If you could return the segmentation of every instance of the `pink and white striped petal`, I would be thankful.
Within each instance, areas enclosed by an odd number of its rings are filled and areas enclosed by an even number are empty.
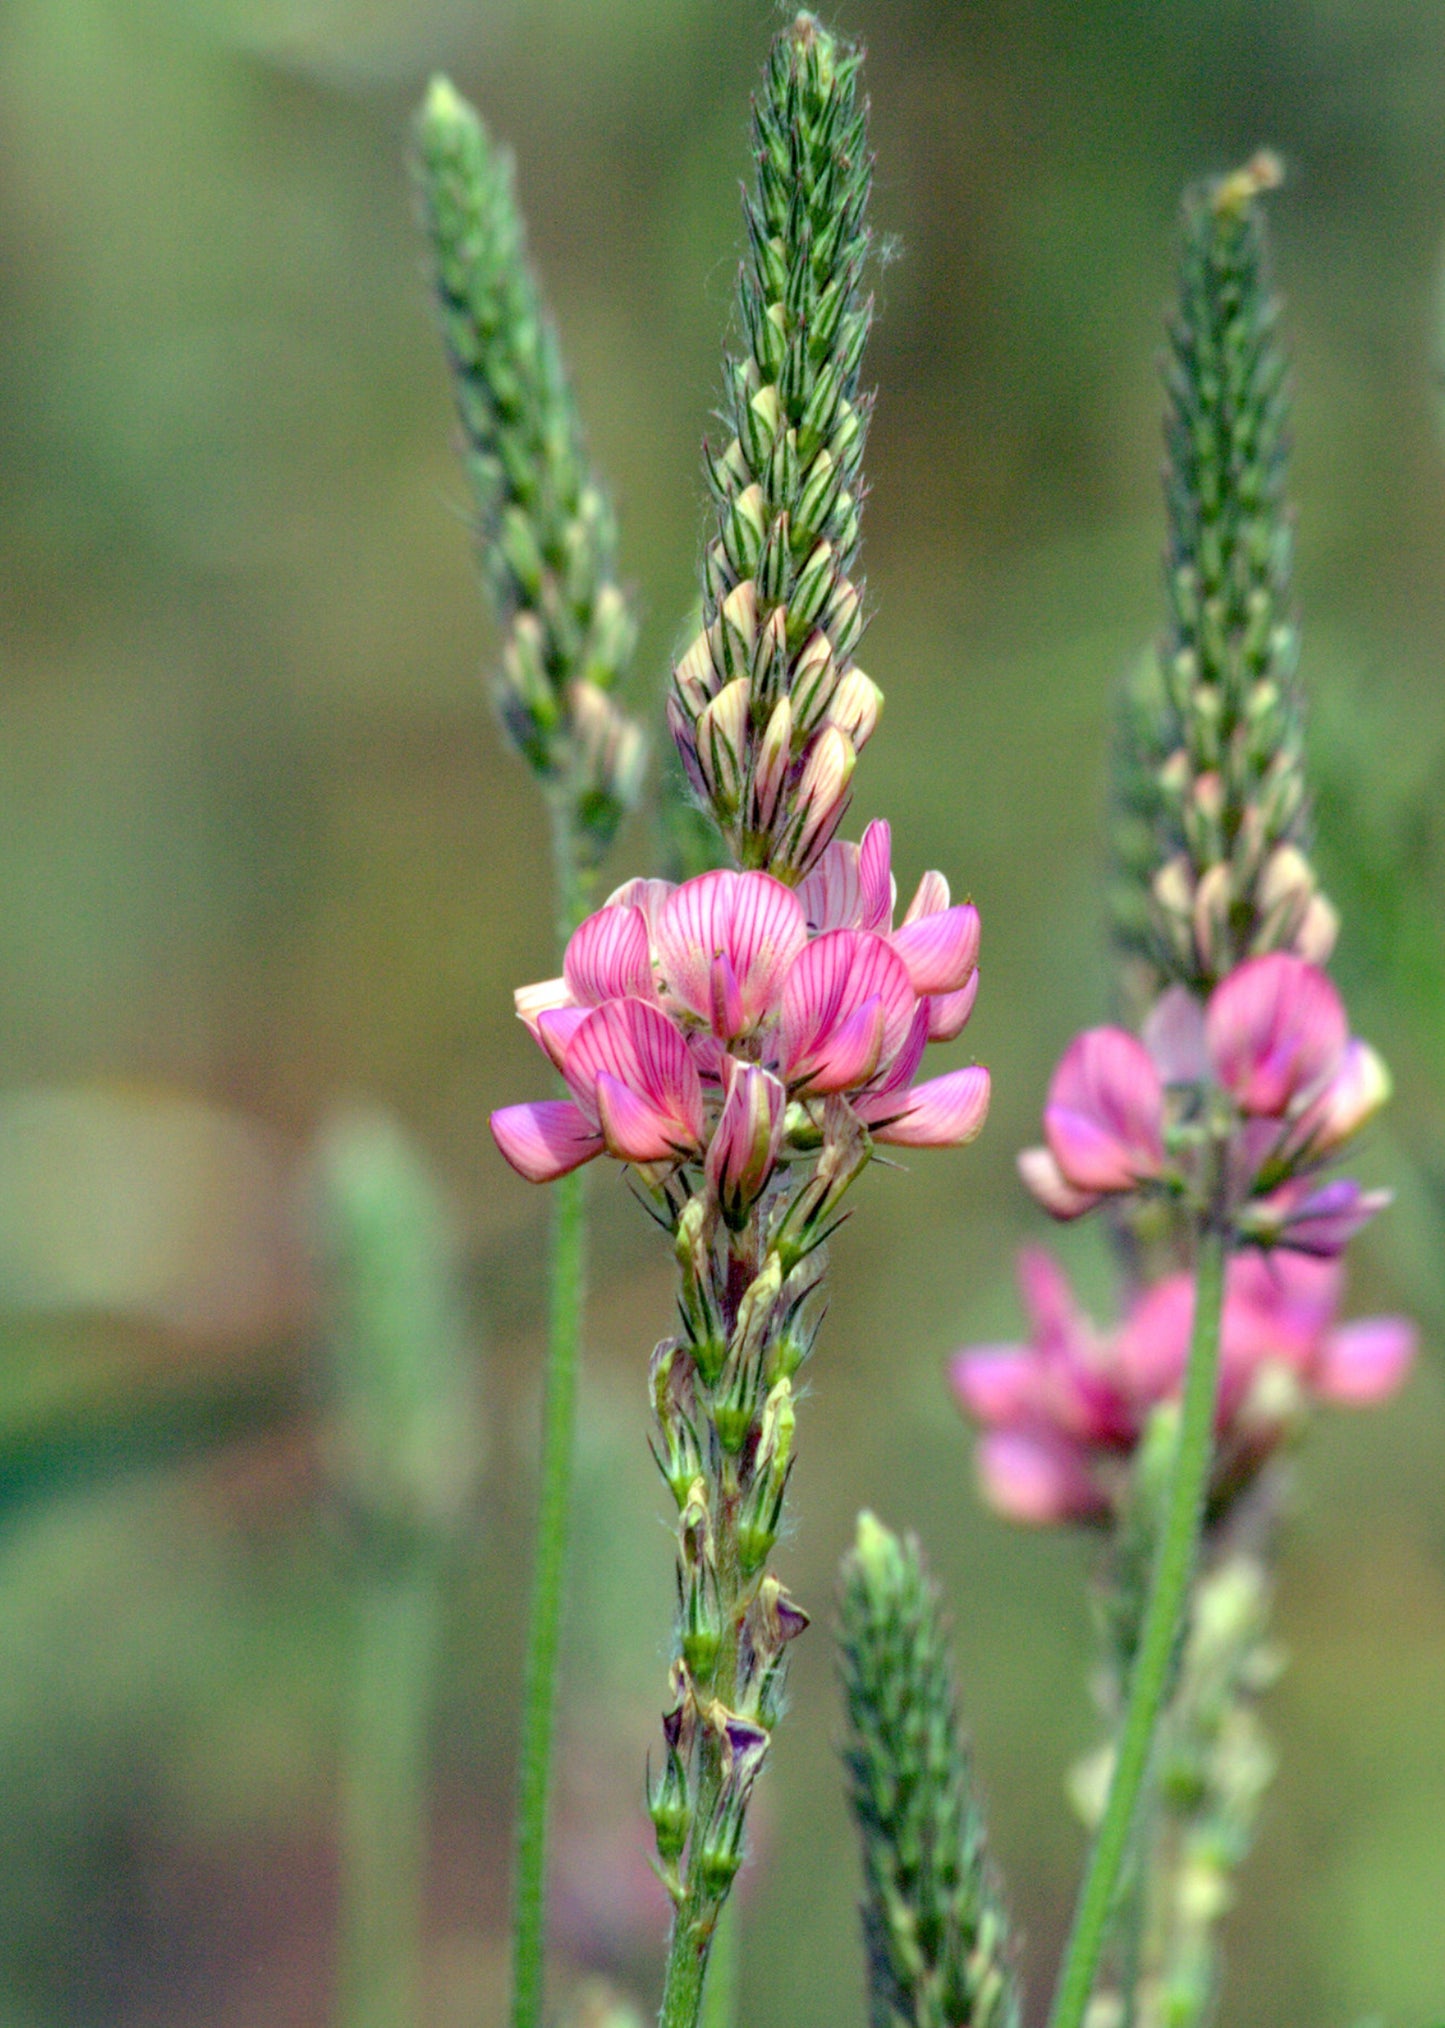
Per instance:
[[[946,876],[935,870],[927,870],[922,876],[904,917],[902,927],[907,927],[924,917],[942,912],[950,906],[951,894]]]
[[[514,1005],[518,1017],[538,1040],[538,1022],[542,1014],[575,1004],[566,977],[557,977],[514,989]]]
[[[886,820],[873,820],[865,828],[859,848],[859,909],[857,926],[863,929],[887,933],[892,924],[895,901],[895,886],[891,870],[891,827]]]
[[[978,996],[980,973],[975,969],[967,984],[957,992],[930,996],[928,1001],[929,1019],[929,1039],[935,1041],[953,1040],[966,1025],[971,1015]]]
[[[656,932],[656,952],[669,991],[689,1009],[705,1019],[713,1018],[713,960],[726,956],[737,986],[738,1034],[747,1032],[775,1004],[783,977],[806,943],[806,921],[800,897],[771,876],[760,872],[717,871],[699,876],[676,889],[659,913]]]
[[[804,910],[809,931],[816,936],[832,929],[860,927],[861,889],[859,870],[859,847],[851,842],[835,840],[827,848],[796,890]]]
[[[977,965],[980,943],[980,921],[977,909],[967,903],[920,916],[892,934],[890,942],[903,959],[915,991],[921,995],[950,994],[962,990]]]
[[[729,1222],[737,1223],[765,1188],[779,1155],[787,1095],[779,1080],[763,1068],[729,1059],[729,1089],[706,1156],[706,1175]]]
[[[882,936],[865,931],[842,929],[824,933],[805,946],[792,965],[782,987],[779,1050],[781,1073],[790,1087],[809,1089],[814,1072],[828,1060],[833,1039],[873,998],[882,1002],[883,1030],[878,1061],[887,1067],[910,1032],[917,1004],[904,964]]]
[[[806,1090],[819,1095],[855,1090],[866,1084],[878,1068],[884,1040],[885,1010],[881,996],[874,995],[820,1040],[808,1060]]]
[[[986,1120],[990,1099],[990,1074],[981,1067],[970,1067],[945,1074],[912,1088],[904,1096],[903,1108],[889,1120],[872,1127],[873,1138],[886,1144],[914,1147],[965,1146],[976,1138]]]
[[[564,1100],[549,1100],[500,1108],[491,1114],[489,1125],[503,1157],[524,1179],[536,1183],[553,1181],[603,1152],[603,1136],[591,1125],[576,1105]]]
[[[649,1098],[638,1094],[608,1072],[599,1073],[596,1084],[596,1100],[607,1151],[619,1160],[640,1163],[655,1163],[672,1159],[687,1149],[687,1142],[680,1146],[675,1120]]]
[[[587,917],[569,939],[564,957],[564,974],[571,996],[578,1004],[595,1007],[607,1000],[626,997],[652,998],[654,991],[648,930],[644,913],[634,906],[607,906]]]
[[[599,1126],[603,1125],[599,1081],[606,1076],[648,1107],[666,1123],[668,1147],[678,1154],[694,1150],[701,1144],[704,1128],[701,1080],[683,1034],[657,1006],[637,999],[609,1001],[586,1017],[566,1050],[562,1071],[585,1117]],[[631,1138],[634,1116],[615,1096],[610,1104],[626,1139]],[[659,1155],[623,1159],[661,1159]]]
[[[545,1010],[538,1018],[533,1031],[535,1038],[555,1067],[561,1071],[567,1048],[578,1029],[592,1010],[584,1006],[569,1005]]]
[[[1333,1075],[1339,1066],[1349,1038],[1346,1017],[1338,993],[1324,972],[1287,953],[1277,952],[1243,962],[1212,993],[1205,1014],[1206,1043],[1217,1077],[1246,1113],[1277,1118]]]
[[[1044,1115],[1045,1137],[1065,1182],[1079,1192],[1124,1192],[1162,1172],[1164,1091],[1158,1070],[1144,1045],[1122,1028],[1102,1027],[1085,1031],[1069,1046],[1052,1079]]]

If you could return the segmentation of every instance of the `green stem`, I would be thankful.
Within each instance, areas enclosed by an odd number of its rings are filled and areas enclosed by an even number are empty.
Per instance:
[[[1157,1724],[1166,1700],[1197,1557],[1212,1450],[1227,1245],[1225,1233],[1212,1218],[1202,1222],[1196,1262],[1194,1318],[1177,1448],[1162,1532],[1109,1795],[1087,1867],[1048,2028],[1081,2028],[1113,1909],[1114,1895],[1151,1754]]]
[[[736,2000],[739,1910],[737,1902],[730,1897],[720,1916],[711,1947],[704,1994],[701,2028],[732,2028],[736,2017]]]
[[[586,1212],[584,1174],[579,1169],[554,1183],[548,1256],[549,1320],[543,1384],[541,1463],[535,1563],[525,1670],[519,1771],[513,1913],[512,2028],[541,2028],[544,1971],[547,1847],[558,1650],[568,1545],[575,1438],[577,1373],[584,1292]],[[568,791],[553,796],[553,839],[559,937],[563,944],[586,912],[589,889]]]
[[[359,1621],[343,1815],[339,2018],[346,2028],[402,2028],[422,2020],[421,1947],[428,1723],[440,1640],[442,1581],[438,1555],[424,1545],[398,1563],[367,1575],[358,1604]]]

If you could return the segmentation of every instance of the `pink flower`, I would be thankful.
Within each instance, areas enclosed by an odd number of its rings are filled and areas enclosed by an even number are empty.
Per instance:
[[[1085,1031],[1070,1045],[1053,1076],[1043,1119],[1048,1148],[1066,1187],[1081,1194],[1129,1191],[1160,1174],[1165,1163],[1162,1137],[1164,1094],[1159,1072],[1144,1045],[1121,1028],[1104,1027]]]
[[[806,919],[797,894],[767,874],[717,871],[692,879],[673,891],[657,915],[654,947],[666,990],[694,1014],[710,1022],[714,1033],[728,1041],[749,1033],[774,1004],[783,977],[807,942]]]
[[[1392,1201],[1392,1191],[1366,1190],[1352,1178],[1335,1178],[1322,1184],[1305,1175],[1288,1181],[1273,1192],[1247,1206],[1238,1220],[1241,1235],[1264,1246],[1291,1250],[1325,1260],[1337,1257],[1372,1218]]]
[[[1348,1027],[1340,997],[1325,974],[1296,956],[1278,952],[1242,963],[1217,986],[1209,1000],[1205,1018],[1206,1043],[1216,1075],[1245,1113],[1279,1118],[1332,1077],[1339,1068],[1348,1040]]]
[[[861,930],[841,929],[826,932],[808,943],[792,966],[783,985],[779,1039],[779,1068],[790,1089],[819,1094],[843,1091],[863,1085],[894,1058],[912,1027],[917,1001],[904,964],[882,936]]]
[[[1047,1255],[1030,1250],[1020,1256],[1020,1281],[1031,1330],[1027,1343],[967,1347],[950,1361],[951,1384],[962,1408],[984,1431],[977,1461],[985,1498],[1007,1517],[1036,1524],[1105,1515],[1124,1489],[1124,1469],[1155,1407],[1179,1395],[1193,1323],[1194,1287],[1189,1274],[1172,1274],[1133,1294],[1120,1325],[1100,1335],[1078,1309],[1062,1271]],[[1269,1378],[1282,1375],[1295,1397],[1361,1406],[1383,1400],[1403,1382],[1415,1353],[1415,1332],[1403,1318],[1377,1318],[1336,1325],[1343,1280],[1339,1265],[1290,1255],[1245,1253],[1230,1261],[1222,1328],[1217,1484],[1237,1491],[1260,1468],[1288,1426],[1288,1399]]]

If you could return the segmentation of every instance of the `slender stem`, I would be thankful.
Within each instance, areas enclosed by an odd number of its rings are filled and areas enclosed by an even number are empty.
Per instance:
[[[358,1601],[358,1629],[343,1818],[339,2020],[348,2028],[403,2028],[422,2019],[421,1956],[427,1733],[440,1637],[442,1579],[437,1553],[425,1545],[390,1566],[368,1574]]]
[[[575,1433],[577,1374],[585,1279],[585,1188],[583,1171],[575,1171],[554,1183],[548,1255],[549,1319],[543,1388],[541,1462],[535,1562],[524,1683],[513,1901],[513,1953],[512,2028],[540,2028],[543,1996],[548,1834],[557,1665],[568,1546]],[[559,935],[563,943],[586,911],[589,890],[568,794],[553,796],[553,839]]]
[[[739,1910],[737,1900],[731,1897],[721,1913],[712,1942],[704,1992],[701,2028],[732,2028],[736,2017]]]
[[[1225,1234],[1211,1217],[1202,1221],[1196,1260],[1194,1316],[1179,1435],[1166,1512],[1109,1795],[1087,1868],[1050,2018],[1050,2028],[1081,2028],[1113,1908],[1114,1895],[1151,1754],[1157,1724],[1167,1697],[1182,1620],[1186,1610],[1197,1557],[1212,1450],[1227,1245]]]

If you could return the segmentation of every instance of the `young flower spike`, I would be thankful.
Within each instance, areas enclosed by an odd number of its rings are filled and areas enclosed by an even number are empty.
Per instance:
[[[1247,956],[1283,949],[1321,965],[1333,942],[1335,919],[1309,864],[1298,646],[1290,589],[1292,526],[1285,498],[1286,372],[1276,333],[1278,306],[1271,289],[1261,197],[1281,180],[1277,159],[1264,153],[1238,172],[1190,191],[1183,211],[1179,306],[1170,329],[1166,369],[1167,632],[1157,651],[1140,664],[1122,699],[1116,742],[1116,808],[1111,906],[1116,937],[1131,969],[1131,993],[1142,1007],[1171,979],[1205,991]]]
[[[867,1512],[859,1516],[856,1545],[841,1565],[838,1646],[848,1722],[844,1756],[850,1800],[862,1847],[864,1891],[861,1909],[872,2023],[890,2028],[1017,2028],[1020,2010],[1006,1917],[989,1864],[984,1827],[959,1730],[953,1672],[937,1596],[914,1538],[899,1539]]]
[[[555,337],[528,264],[509,160],[493,147],[478,115],[445,78],[434,78],[414,127],[417,182],[430,244],[439,319],[450,363],[484,576],[507,634],[495,690],[499,714],[510,739],[534,769],[564,795],[572,830],[593,859],[600,858],[641,787],[644,752],[641,734],[610,695],[630,661],[636,628],[617,579],[616,532],[605,493],[588,467],[578,420]]]
[[[684,769],[743,866],[769,866],[792,882],[816,862],[844,815],[855,760],[877,724],[882,692],[851,660],[861,629],[861,594],[851,578],[859,543],[862,458],[870,403],[859,392],[859,366],[873,311],[860,289],[870,242],[864,218],[871,177],[864,103],[857,89],[860,54],[834,39],[808,14],[777,38],[754,114],[756,185],[744,204],[748,242],[738,282],[744,350],[725,365],[724,446],[704,456],[718,518],[703,563],[703,629],[677,659],[668,716]]]

